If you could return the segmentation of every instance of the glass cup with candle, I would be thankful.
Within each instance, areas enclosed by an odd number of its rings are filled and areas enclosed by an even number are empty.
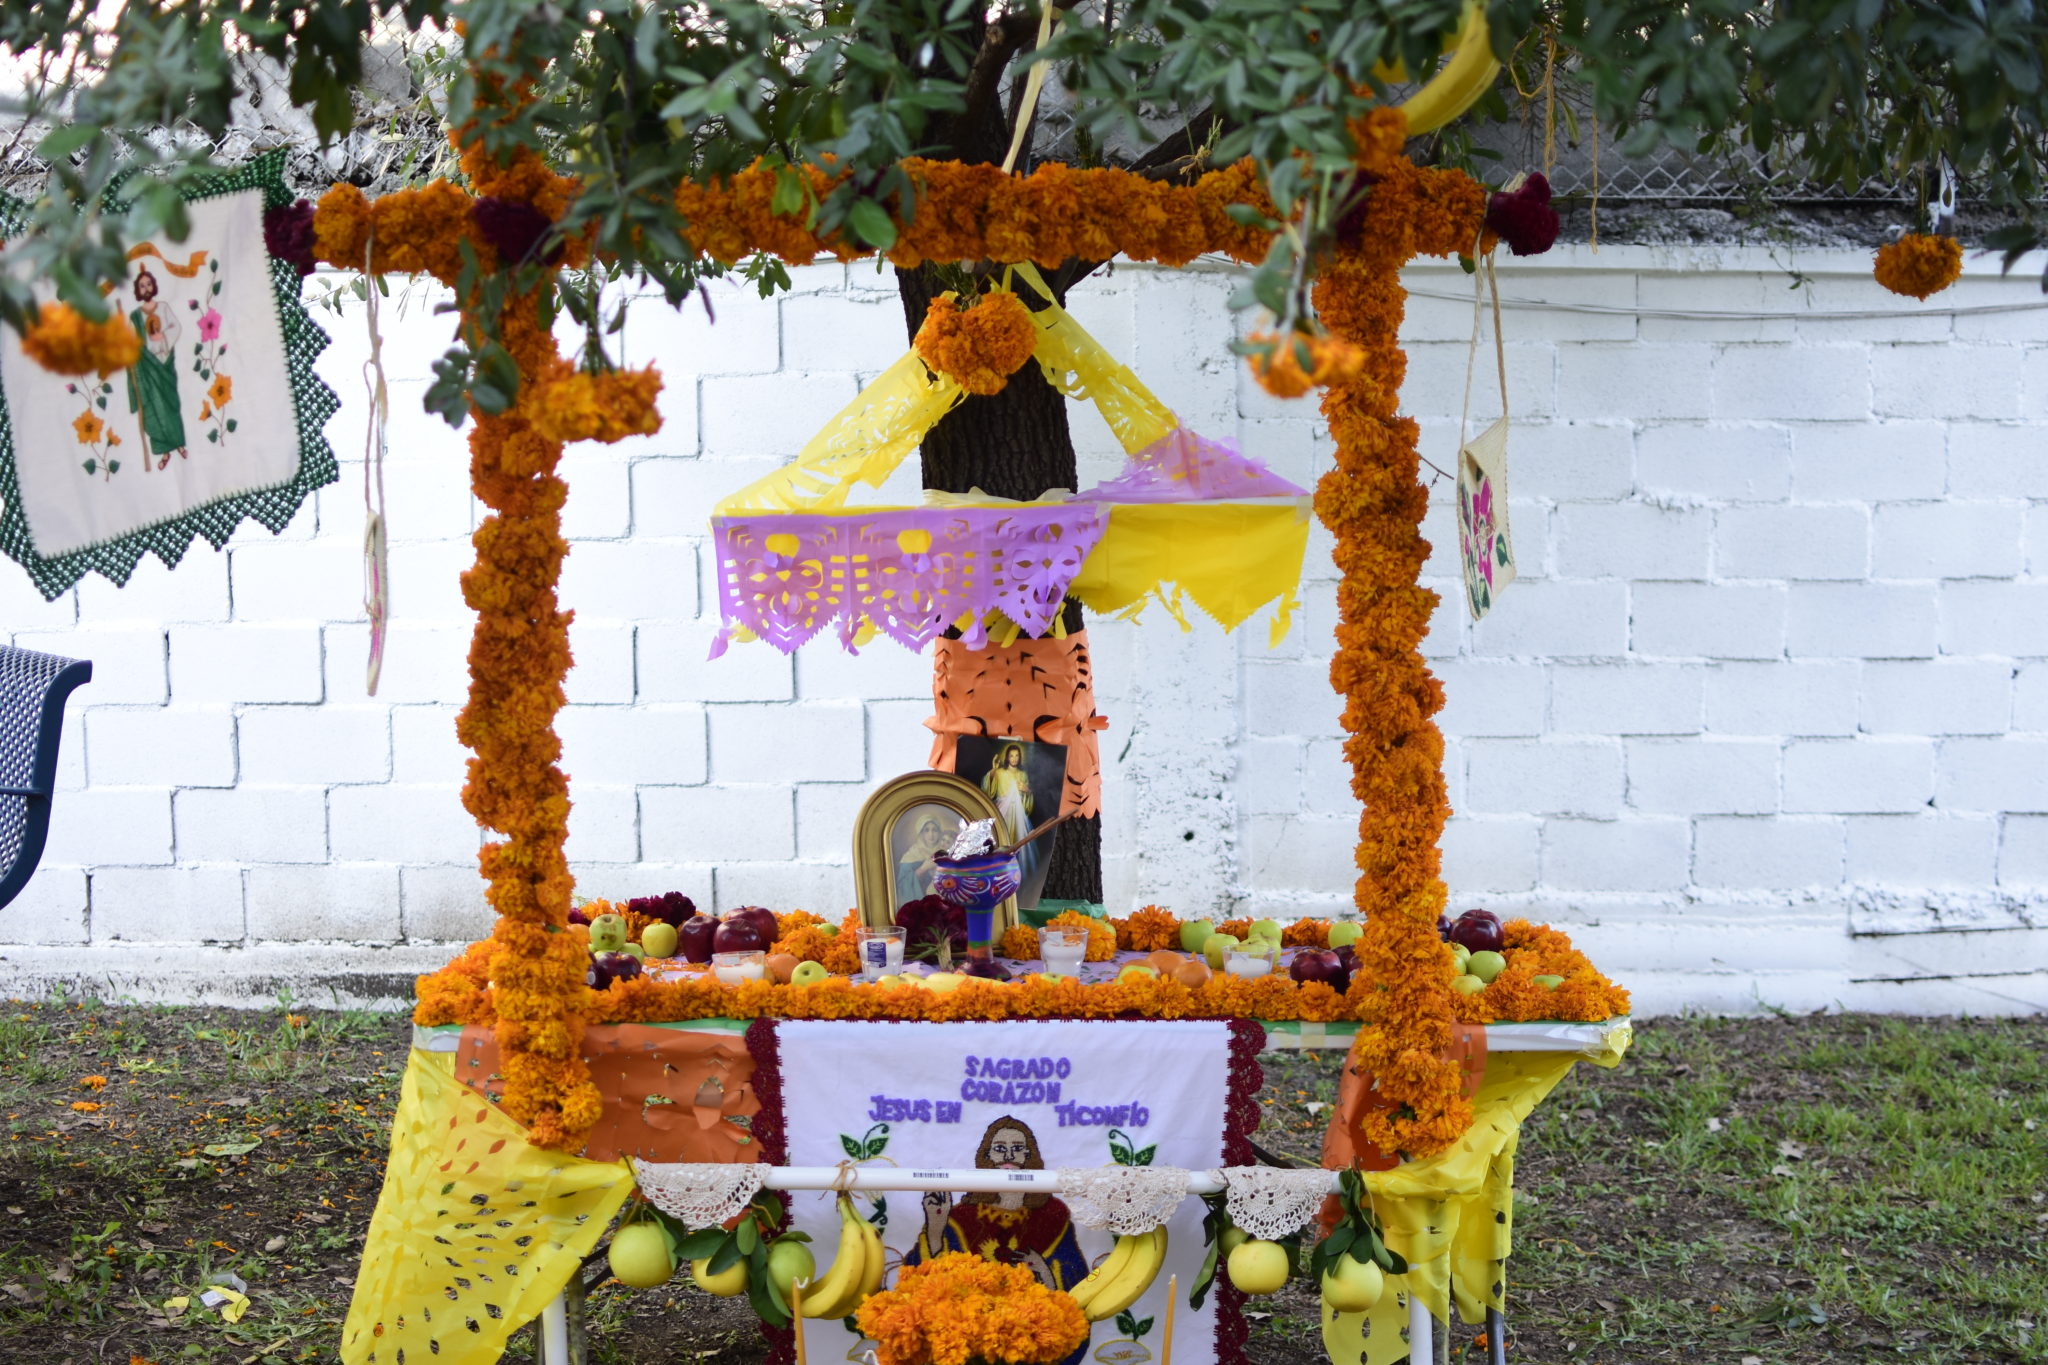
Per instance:
[[[1041,928],[1039,932],[1040,953],[1048,973],[1060,976],[1077,976],[1086,951],[1087,937],[1085,930],[1070,928]]]
[[[1250,951],[1235,949],[1229,951],[1226,958],[1225,969],[1231,975],[1246,979],[1255,979],[1267,976],[1272,972],[1274,966],[1271,954],[1266,950]]]
[[[899,974],[903,964],[906,931],[902,927],[862,928],[855,930],[862,974],[865,981],[872,983],[885,976]]]
[[[766,973],[765,961],[766,953],[762,950],[715,952],[712,958],[713,975],[724,984],[736,985],[763,979]]]

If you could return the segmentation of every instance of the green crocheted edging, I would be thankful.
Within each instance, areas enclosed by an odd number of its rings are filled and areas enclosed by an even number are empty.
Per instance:
[[[123,586],[146,551],[153,553],[168,567],[176,567],[196,536],[220,550],[245,518],[280,533],[315,489],[339,481],[338,463],[324,433],[325,422],[340,408],[337,396],[316,374],[313,365],[330,340],[312,320],[301,299],[301,279],[290,265],[271,257],[269,264],[299,442],[299,461],[293,477],[271,486],[240,490],[101,543],[46,557],[36,551],[20,498],[12,424],[4,393],[0,392],[0,518],[0,550],[21,564],[46,599],[54,599],[91,571]],[[184,197],[191,203],[254,188],[263,191],[265,210],[289,205],[293,198],[282,177],[283,151],[262,154],[234,170],[206,178]],[[26,228],[25,204],[0,195],[0,236],[15,236]],[[121,206],[109,196],[109,206],[118,212]]]

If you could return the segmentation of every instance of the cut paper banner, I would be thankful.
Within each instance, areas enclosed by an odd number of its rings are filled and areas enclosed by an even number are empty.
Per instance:
[[[327,342],[300,302],[298,273],[266,252],[264,212],[289,204],[278,153],[211,180],[188,197],[191,229],[184,241],[152,239],[130,248],[128,275],[107,300],[144,341],[135,365],[108,374],[58,375],[28,359],[14,331],[0,333],[0,549],[21,563],[44,596],[53,598],[93,570],[122,585],[146,551],[175,567],[196,535],[220,549],[245,517],[282,531],[311,491],[338,478],[336,461],[321,431],[337,400],[312,369]],[[0,198],[0,235],[18,235],[26,218],[19,202]]]
[[[818,433],[792,462],[721,501],[711,524],[722,627],[711,648],[714,659],[734,640],[764,640],[787,653],[828,631],[850,650],[882,634],[915,651],[955,626],[971,649],[1025,635],[1061,634],[1059,605],[1069,594],[1094,611],[1135,615],[1155,597],[1186,627],[1185,598],[1230,630],[1268,603],[1275,604],[1274,642],[1288,629],[1307,541],[1310,496],[1228,442],[1191,432],[1046,293],[1034,270],[1017,271],[1049,304],[1032,316],[1040,331],[1034,356],[1048,381],[1067,396],[1093,402],[1128,454],[1120,474],[1090,490],[1022,503],[983,495],[928,494],[926,507],[848,508],[855,486],[879,487],[964,394],[957,383],[928,369],[913,350],[897,360]]]

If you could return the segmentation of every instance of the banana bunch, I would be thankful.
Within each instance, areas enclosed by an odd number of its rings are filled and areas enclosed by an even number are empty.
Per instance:
[[[1501,66],[1492,51],[1484,0],[1468,0],[1461,26],[1455,39],[1449,59],[1418,91],[1400,106],[1407,116],[1407,134],[1412,137],[1431,131],[1459,116],[1480,99],[1492,85]]]
[[[1156,1277],[1167,1250],[1167,1232],[1163,1225],[1148,1233],[1119,1236],[1108,1257],[1081,1281],[1068,1290],[1091,1322],[1111,1318],[1128,1308],[1142,1295]]]
[[[842,1193],[837,1206],[841,1221],[838,1246],[831,1268],[815,1283],[803,1286],[802,1313],[805,1318],[836,1320],[849,1316],[880,1287],[885,1264],[883,1243],[873,1224],[858,1214],[851,1199]]]

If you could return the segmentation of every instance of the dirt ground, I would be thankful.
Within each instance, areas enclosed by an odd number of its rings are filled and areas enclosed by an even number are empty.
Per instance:
[[[1766,1365],[1818,1362],[2046,1362],[2048,1351],[2048,1023],[1822,1017],[1646,1022],[1620,1070],[1578,1069],[1527,1125],[1519,1151],[1509,1357],[1534,1362]],[[22,1365],[196,1361],[253,1365],[333,1359],[364,1228],[374,1201],[409,1028],[399,1017],[283,1008],[257,1013],[55,1002],[8,1004],[0,1015],[0,1230],[0,1362]],[[602,1284],[589,1301],[595,1365],[752,1365],[763,1353],[742,1301],[715,1300],[680,1282],[641,1294]],[[1336,1055],[1268,1054],[1262,1146],[1312,1159],[1335,1091]],[[1253,1302],[1252,1356],[1257,1365],[1306,1365],[1322,1359],[1313,1290],[1299,1278],[1280,1294]],[[196,1301],[207,1285],[240,1283],[250,1303],[237,1322]],[[1473,1329],[1458,1329],[1456,1358],[1484,1359]],[[507,1359],[531,1358],[523,1335]]]

